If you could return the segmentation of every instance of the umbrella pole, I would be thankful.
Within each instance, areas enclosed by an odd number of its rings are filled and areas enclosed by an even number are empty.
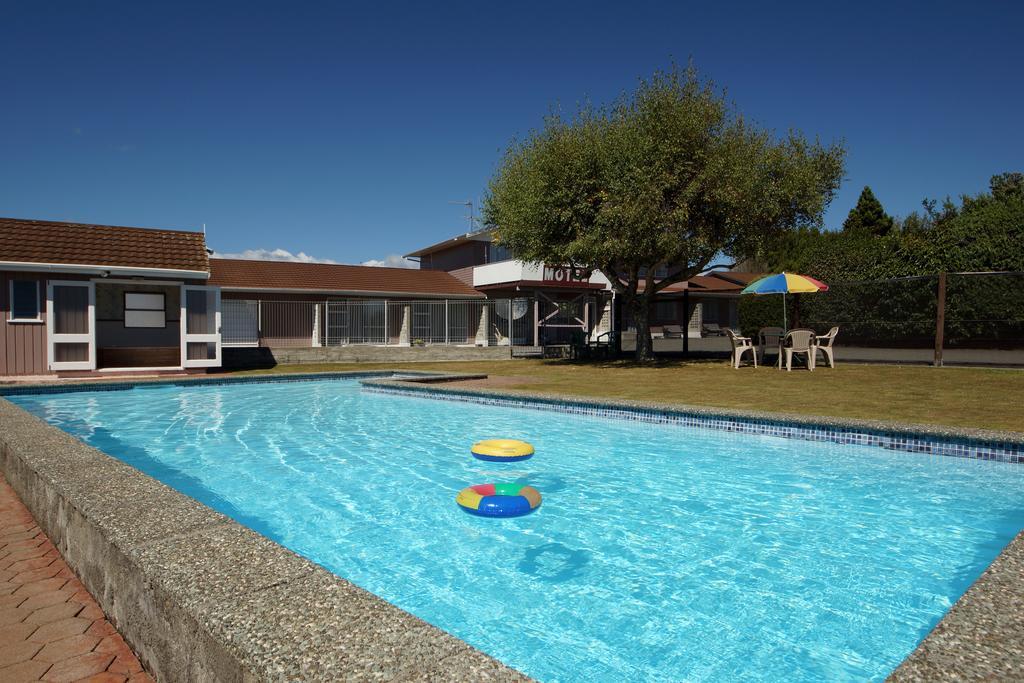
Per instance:
[[[786,294],[782,292],[783,306],[783,328],[784,332],[788,332],[788,328],[786,316],[786,300],[785,298]]]

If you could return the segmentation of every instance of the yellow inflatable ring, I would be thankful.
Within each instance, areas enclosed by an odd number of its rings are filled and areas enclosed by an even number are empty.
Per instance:
[[[535,452],[533,446],[526,442],[509,439],[492,439],[476,442],[471,449],[472,455],[480,460],[496,462],[511,462],[525,460],[533,456]]]

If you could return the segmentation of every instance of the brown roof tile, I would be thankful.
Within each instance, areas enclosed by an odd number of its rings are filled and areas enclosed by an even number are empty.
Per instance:
[[[706,276],[716,278],[739,285],[741,288],[766,275],[765,273],[760,273],[736,271],[710,271]]]
[[[152,268],[197,271],[208,271],[208,257],[203,233],[62,222],[0,218],[0,261],[80,265],[92,265],[133,268]]]
[[[212,258],[210,262],[211,270],[210,284],[228,288],[242,288],[254,290],[299,290],[342,293],[443,295],[463,297],[483,296],[470,286],[444,271],[293,262]]]
[[[695,276],[687,280],[669,285],[662,292],[666,294],[679,293],[685,290],[689,290],[694,293],[738,293],[748,284],[761,276],[760,274],[729,271],[725,272],[714,271],[704,275]],[[638,287],[639,291],[644,291],[644,284],[641,280]]]

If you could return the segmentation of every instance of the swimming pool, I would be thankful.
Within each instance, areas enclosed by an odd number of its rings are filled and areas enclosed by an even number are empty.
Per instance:
[[[1019,466],[843,445],[369,393],[348,379],[300,382],[140,387],[131,390],[11,396],[11,400],[88,442],[183,491],[524,672],[544,681],[727,679],[793,680],[885,677],[1024,524],[1024,471]],[[464,514],[453,501],[460,488],[490,480],[522,481],[540,489],[545,501],[539,512],[516,520],[488,520]],[[472,441],[495,436],[527,439],[538,448],[533,460],[506,465],[477,462],[467,452]]]

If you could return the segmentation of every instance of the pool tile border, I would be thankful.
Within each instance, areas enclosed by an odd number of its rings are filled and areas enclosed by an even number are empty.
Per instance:
[[[886,449],[931,455],[998,461],[1017,464],[1024,463],[1024,434],[983,430],[972,430],[807,416],[782,417],[776,413],[704,408],[695,406],[663,405],[628,401],[587,399],[578,397],[460,388],[453,386],[422,385],[420,378],[403,379],[392,377],[365,379],[361,382],[367,391],[524,409],[544,410],[657,424],[666,424],[803,440],[878,447]]]

